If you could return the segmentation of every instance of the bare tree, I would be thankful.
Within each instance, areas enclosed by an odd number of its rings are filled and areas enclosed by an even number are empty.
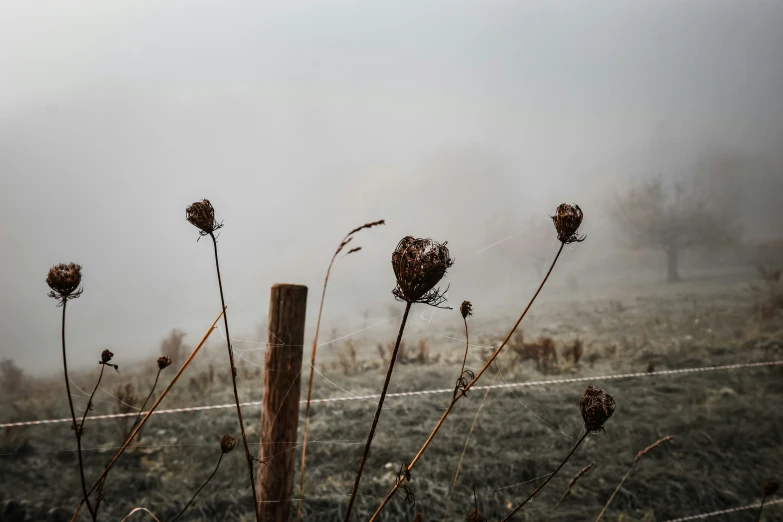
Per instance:
[[[175,366],[179,366],[183,362],[189,351],[188,347],[183,342],[183,338],[187,335],[179,329],[173,329],[168,336],[161,342],[160,351],[162,355],[171,357],[172,361]]]
[[[718,157],[713,157],[700,163],[701,170],[691,178],[675,183],[667,183],[659,176],[644,180],[613,198],[611,209],[617,229],[627,246],[638,248],[653,248],[665,251],[667,262],[667,280],[672,283],[680,279],[678,268],[678,256],[683,249],[699,247],[716,248],[733,244],[738,238],[740,233],[736,211],[738,198],[736,180],[732,175],[736,170],[736,162]]]

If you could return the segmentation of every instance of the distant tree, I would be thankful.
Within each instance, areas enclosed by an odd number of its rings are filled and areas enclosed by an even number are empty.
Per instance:
[[[183,342],[183,338],[187,335],[179,329],[173,329],[168,336],[161,342],[160,351],[162,355],[170,356],[175,367],[181,365],[184,361],[188,354],[188,349]]]
[[[26,383],[24,372],[17,366],[13,360],[9,359],[3,359],[0,363],[0,390],[4,396],[15,396],[24,392],[23,388]]]
[[[728,175],[732,172],[733,163],[727,163],[716,157],[701,163],[702,170],[691,178],[675,183],[666,183],[659,176],[644,180],[622,193],[616,195],[610,206],[617,229],[627,246],[635,248],[652,248],[664,251],[667,259],[667,281],[672,282],[679,281],[678,262],[679,253],[686,248],[716,248],[733,244],[740,235],[736,210],[738,197],[736,179]]]

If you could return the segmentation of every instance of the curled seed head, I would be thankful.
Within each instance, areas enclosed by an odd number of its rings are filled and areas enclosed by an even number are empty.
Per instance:
[[[107,364],[113,358],[114,354],[110,350],[106,349],[102,351],[101,357],[101,361],[103,364]]]
[[[78,298],[81,294],[83,290],[77,290],[81,282],[81,266],[73,263],[63,264],[61,263],[50,268],[47,276],[46,281],[51,290],[48,296],[59,300],[63,302],[68,299]]]
[[[220,444],[221,450],[223,454],[227,454],[235,448],[237,444],[237,439],[230,434],[226,434],[221,437]]]
[[[467,317],[472,315],[472,304],[468,301],[463,301],[460,307],[460,312],[463,318],[466,319]]]
[[[587,431],[594,432],[602,429],[605,423],[612,415],[615,409],[615,403],[612,396],[604,393],[601,389],[596,389],[592,386],[588,386],[581,400],[580,405],[581,412]]]
[[[195,202],[186,208],[186,220],[199,229],[201,236],[208,235],[222,227],[215,219],[215,214],[214,209],[209,200],[205,199],[199,202]]]
[[[157,359],[157,363],[160,370],[162,370],[166,368],[172,364],[172,360],[170,356],[162,356]]]
[[[577,234],[578,229],[581,224],[583,217],[583,213],[578,205],[574,205],[563,203],[557,207],[555,215],[551,217],[557,232],[558,240],[565,244],[584,241],[585,237]]]
[[[764,495],[768,497],[772,495],[778,491],[780,485],[778,481],[774,479],[770,479],[765,483],[764,488]]]
[[[439,283],[453,263],[445,242],[441,244],[429,239],[418,239],[408,236],[400,241],[392,256],[392,265],[397,280],[397,284],[392,293],[400,302],[429,304],[437,307],[446,301],[445,293],[434,287]]]

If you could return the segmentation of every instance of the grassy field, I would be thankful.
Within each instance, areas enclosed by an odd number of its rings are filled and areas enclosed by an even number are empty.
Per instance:
[[[669,434],[675,437],[639,462],[603,520],[658,521],[753,503],[760,499],[762,481],[783,472],[783,367],[777,366],[621,379],[600,379],[602,375],[743,363],[783,359],[783,317],[760,318],[747,281],[716,278],[674,285],[641,286],[616,294],[543,299],[521,326],[528,341],[545,335],[554,339],[559,363],[548,368],[520,361],[512,350],[505,351],[480,384],[597,376],[590,381],[490,390],[467,450],[457,486],[449,500],[449,490],[465,440],[485,391],[476,390],[462,400],[411,475],[416,507],[406,504],[401,495],[390,503],[381,520],[409,521],[420,511],[424,521],[463,520],[473,504],[473,486],[483,515],[495,521],[526,497],[560,462],[582,433],[579,399],[589,383],[615,396],[618,408],[602,434],[590,435],[570,462],[514,520],[545,521],[571,478],[583,465],[595,464],[550,519],[554,521],[594,520],[640,449]],[[104,520],[119,520],[135,506],[146,506],[161,519],[180,510],[213,469],[220,454],[218,440],[223,433],[239,434],[233,409],[154,416],[144,431],[142,439],[125,453],[110,476],[105,491]],[[0,518],[5,521],[67,521],[78,503],[79,485],[75,445],[67,423],[0,429]],[[306,521],[341,521],[376,401],[355,400],[313,405],[304,510]],[[449,393],[387,399],[354,511],[356,520],[367,520],[393,484],[400,464],[411,460],[448,403]],[[377,394],[380,390],[386,365],[378,357],[377,339],[391,340],[397,327],[391,322],[374,336],[351,338],[357,359],[346,356],[347,344],[331,345],[319,358],[314,397]],[[452,326],[411,331],[409,345],[426,338],[429,361],[397,365],[389,392],[451,388],[459,372],[464,344],[461,320],[455,310]],[[252,502],[241,449],[225,457],[217,474],[183,520],[250,520],[248,507]],[[230,403],[232,399],[226,363],[221,357],[211,367],[206,355],[164,401],[162,408]],[[66,417],[68,411],[61,380],[41,381],[24,397],[2,397],[0,422]],[[87,476],[96,478],[113,453],[128,424],[117,419],[86,421],[84,436]],[[507,332],[519,310],[486,311],[476,302],[476,314],[470,323],[475,344],[492,345]],[[138,406],[154,378],[155,370],[122,368],[121,374],[107,376],[106,389],[113,393],[121,382],[134,382]],[[259,400],[261,372],[257,355],[240,363],[241,400]],[[259,407],[246,408],[249,440],[259,441]],[[117,400],[99,391],[94,414],[116,412]],[[578,338],[584,342],[584,354],[578,363],[563,357],[564,348]],[[487,348],[472,347],[468,365],[476,369],[487,355]],[[748,510],[710,520],[753,521],[756,511]],[[770,505],[763,520],[783,520],[783,505]],[[82,375],[73,379],[85,390],[94,378]],[[77,395],[77,405],[84,407],[86,396]],[[164,385],[175,371],[162,375]]]

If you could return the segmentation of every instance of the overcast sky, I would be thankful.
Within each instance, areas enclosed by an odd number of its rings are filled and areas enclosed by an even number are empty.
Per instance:
[[[493,268],[498,253],[477,251],[518,231],[532,215],[542,219],[563,201],[577,201],[598,224],[603,197],[627,179],[654,171],[685,172],[705,149],[738,151],[755,159],[745,199],[747,214],[761,236],[780,232],[779,192],[783,170],[783,4],[780,0],[393,2],[216,2],[193,1],[29,2],[5,0],[0,5],[0,356],[13,358],[29,373],[59,369],[59,311],[46,296],[45,272],[56,262],[75,262],[84,265],[84,295],[69,307],[68,348],[74,365],[92,363],[104,347],[131,359],[155,353],[160,340],[173,326],[184,329],[195,343],[220,310],[211,248],[185,220],[185,206],[203,197],[211,200],[225,225],[218,242],[234,336],[255,336],[254,317],[265,322],[270,285],[282,281],[309,285],[311,315],[316,309],[324,272],[333,249],[348,229],[370,220],[387,219],[387,227],[362,234],[363,252],[342,261],[330,287],[326,317],[353,316],[372,306],[371,321],[384,319],[394,283],[389,261],[394,246],[405,234],[448,241],[457,262],[451,275],[453,301],[470,298],[466,289],[502,289],[506,276]],[[578,247],[586,257],[593,249],[588,241]]]

